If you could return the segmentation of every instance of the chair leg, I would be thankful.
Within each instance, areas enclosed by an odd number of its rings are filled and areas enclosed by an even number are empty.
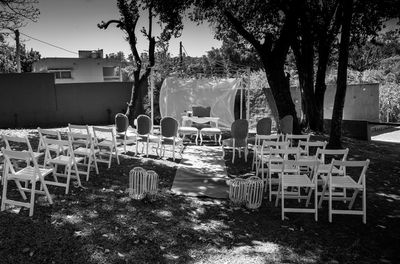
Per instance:
[[[32,184],[31,189],[31,193],[29,209],[29,215],[30,217],[33,216],[34,208],[35,197],[36,181],[34,178],[31,183]]]
[[[5,209],[5,202],[7,198],[7,194],[6,196],[7,191],[8,179],[5,179],[3,183],[3,190],[2,194],[1,207],[1,211],[4,211]],[[5,177],[5,175],[2,176]]]
[[[67,179],[66,184],[65,194],[68,194],[69,190],[70,183],[71,173],[71,165],[67,165],[68,167]]]

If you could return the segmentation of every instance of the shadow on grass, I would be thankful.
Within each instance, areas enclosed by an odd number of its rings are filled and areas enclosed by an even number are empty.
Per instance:
[[[398,145],[367,144],[363,142],[345,139],[344,146],[350,148],[350,159],[371,159],[371,165],[367,175],[368,201],[368,223],[364,225],[359,216],[334,216],[334,222],[329,224],[326,202],[319,212],[319,221],[315,223],[311,214],[287,214],[285,221],[281,220],[280,208],[265,200],[260,208],[254,211],[234,206],[225,200],[179,196],[172,194],[170,190],[179,161],[158,159],[154,156],[147,158],[132,157],[132,152],[121,156],[121,164],[112,163],[111,170],[100,164],[100,175],[92,173],[89,182],[83,182],[85,188],[72,188],[70,195],[65,195],[62,188],[50,187],[55,203],[51,206],[44,200],[38,199],[33,217],[29,219],[27,210],[21,210],[19,214],[4,212],[0,214],[0,263],[186,263],[190,262],[205,263],[354,263],[399,262],[397,245],[400,237],[399,191],[400,187],[398,158],[400,153]],[[156,196],[139,201],[133,200],[126,193],[129,171],[136,166],[154,170],[160,175],[160,191]],[[243,158],[231,165],[229,152],[225,159],[231,177],[242,176],[250,172],[251,154],[246,164]],[[17,190],[11,190],[12,195],[18,195]]]

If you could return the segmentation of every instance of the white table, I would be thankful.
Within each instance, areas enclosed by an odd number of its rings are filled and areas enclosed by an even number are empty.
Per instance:
[[[214,122],[216,125],[217,128],[218,126],[219,117],[204,117],[190,116],[192,117],[186,116],[182,116],[182,123],[185,123],[186,121],[190,121],[203,124],[209,122]]]

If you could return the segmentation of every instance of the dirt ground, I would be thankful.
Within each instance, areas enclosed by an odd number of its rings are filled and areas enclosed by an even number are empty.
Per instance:
[[[28,210],[15,208],[0,213],[0,263],[400,263],[399,247],[400,241],[400,143],[376,141],[369,142],[343,138],[343,146],[350,148],[349,159],[370,159],[371,163],[367,173],[367,224],[363,224],[359,216],[334,216],[333,224],[328,222],[327,203],[319,212],[319,222],[314,222],[312,214],[289,214],[283,222],[280,217],[280,208],[264,200],[262,206],[257,211],[235,206],[228,201],[203,197],[190,197],[174,195],[170,190],[180,160],[160,159],[151,152],[150,157],[134,156],[132,151],[122,156],[120,166],[114,161],[110,170],[101,164],[99,175],[92,174],[90,180],[83,183],[85,188],[71,187],[71,194],[65,195],[62,188],[50,187],[54,202],[52,206],[43,198],[37,199],[34,217],[28,217]],[[129,171],[136,166],[154,170],[160,175],[159,192],[155,196],[139,201],[130,199],[126,192]],[[243,177],[251,175],[251,152],[247,164],[242,158],[232,165],[230,152],[225,158],[229,177]],[[34,130],[1,130],[0,134],[10,134],[28,135],[33,147],[37,147],[38,135]],[[10,195],[15,197],[19,195],[14,186],[10,186]],[[327,139],[327,136],[313,136],[312,139]]]

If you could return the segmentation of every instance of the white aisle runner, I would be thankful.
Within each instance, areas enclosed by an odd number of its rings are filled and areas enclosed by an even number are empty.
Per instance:
[[[229,178],[226,171],[225,162],[222,156],[222,150],[220,146],[187,146],[184,150],[183,157],[177,170],[171,190],[175,193],[191,196],[206,196],[214,198],[228,198],[229,188],[226,182]]]

